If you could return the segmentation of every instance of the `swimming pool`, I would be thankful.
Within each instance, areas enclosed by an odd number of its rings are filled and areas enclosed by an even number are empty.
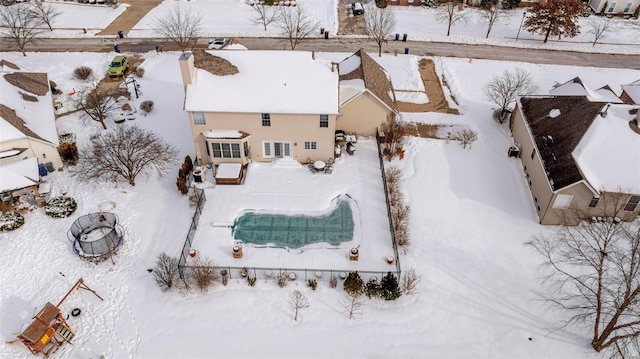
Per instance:
[[[284,248],[300,248],[310,244],[324,242],[336,246],[353,239],[354,227],[353,214],[349,200],[340,198],[331,213],[314,216],[308,215],[290,215],[248,212],[236,219],[232,228],[234,238],[245,243],[249,243],[259,246],[264,246]]]

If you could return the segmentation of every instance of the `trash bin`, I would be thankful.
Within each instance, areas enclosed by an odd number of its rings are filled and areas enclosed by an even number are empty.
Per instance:
[[[407,41],[407,36],[408,36],[405,32],[403,35],[402,41],[405,42]]]
[[[124,35],[122,30],[119,30],[117,33],[119,38],[124,38]]]
[[[118,44],[114,44],[114,50],[116,53],[120,53],[120,50]]]
[[[397,32],[395,35],[395,41],[398,41],[399,39],[399,35]]]
[[[404,49],[404,54],[408,54],[409,52],[409,48],[407,47],[405,48]]]
[[[330,32],[326,31],[324,33],[324,38],[327,39],[329,38],[329,33]]]
[[[39,164],[38,166],[39,176],[45,176],[49,173],[48,172],[44,164]]]

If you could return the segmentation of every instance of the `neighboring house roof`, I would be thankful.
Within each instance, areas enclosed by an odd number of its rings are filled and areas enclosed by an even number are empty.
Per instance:
[[[338,72],[332,69],[330,61],[313,59],[311,52],[293,51],[237,51],[226,50],[213,52],[215,56],[223,59],[236,68],[237,73],[228,75],[217,75],[197,67],[193,82],[186,86],[185,111],[213,112],[250,113],[324,114],[338,114]],[[197,63],[198,54],[194,53]]]
[[[593,102],[583,96],[543,96],[539,97],[523,97],[519,98],[520,107],[525,121],[527,122],[548,176],[552,189],[559,189],[583,179],[579,169],[571,154],[578,144],[583,136],[605,104],[601,102]]]
[[[36,185],[39,180],[38,163],[37,158],[34,157],[0,166],[0,191],[10,191]]]
[[[58,145],[58,134],[56,129],[53,103],[47,75],[43,73],[37,73],[17,71],[7,66],[3,66],[0,72],[0,142],[4,142],[27,137],[39,139]]]
[[[622,89],[629,97],[636,104],[640,104],[640,80],[638,80],[634,82],[626,85],[621,85]]]
[[[341,86],[343,82],[358,79],[363,81],[364,87],[377,97],[388,107],[394,111],[398,111],[395,95],[389,74],[362,49],[340,62],[339,67]],[[354,82],[348,83],[352,88],[352,93],[355,88],[353,88]],[[341,103],[346,102],[341,97]]]
[[[590,101],[597,102],[604,102],[623,103],[614,93],[609,86],[605,86],[595,91],[586,86],[578,76],[554,88],[548,92],[554,96],[586,96]]]
[[[635,107],[627,105],[612,105],[606,111],[606,116],[597,115],[595,119],[572,153],[574,158],[583,174],[591,185],[597,190],[640,194],[640,135],[630,128],[629,122],[634,116],[629,116],[629,110]]]

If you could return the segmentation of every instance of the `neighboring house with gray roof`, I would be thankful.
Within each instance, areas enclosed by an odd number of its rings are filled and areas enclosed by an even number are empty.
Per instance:
[[[46,73],[36,73],[17,70],[12,67],[2,65],[0,69],[0,165],[18,161],[28,158],[37,158],[38,162],[42,164],[51,162],[54,167],[62,167],[62,162],[57,150],[59,143],[55,120],[53,101],[48,78]]]
[[[640,209],[640,131],[637,126],[638,119],[637,106],[633,106],[592,101],[586,96],[526,96],[518,98],[516,107],[511,118],[510,126],[516,145],[520,151],[520,158],[533,201],[541,224],[577,224],[580,217],[611,215],[616,208],[614,215],[623,220],[631,220],[637,217]]]

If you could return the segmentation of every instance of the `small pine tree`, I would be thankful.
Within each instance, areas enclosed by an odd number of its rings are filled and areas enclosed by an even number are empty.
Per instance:
[[[368,298],[377,298],[381,297],[381,286],[379,282],[375,278],[371,278],[366,284],[365,287],[365,293]]]
[[[344,283],[344,289],[350,296],[354,297],[358,297],[363,293],[364,289],[364,283],[358,272],[350,272]]]
[[[381,296],[386,300],[394,300],[400,297],[402,294],[401,290],[400,290],[397,278],[390,271],[381,279]]]

